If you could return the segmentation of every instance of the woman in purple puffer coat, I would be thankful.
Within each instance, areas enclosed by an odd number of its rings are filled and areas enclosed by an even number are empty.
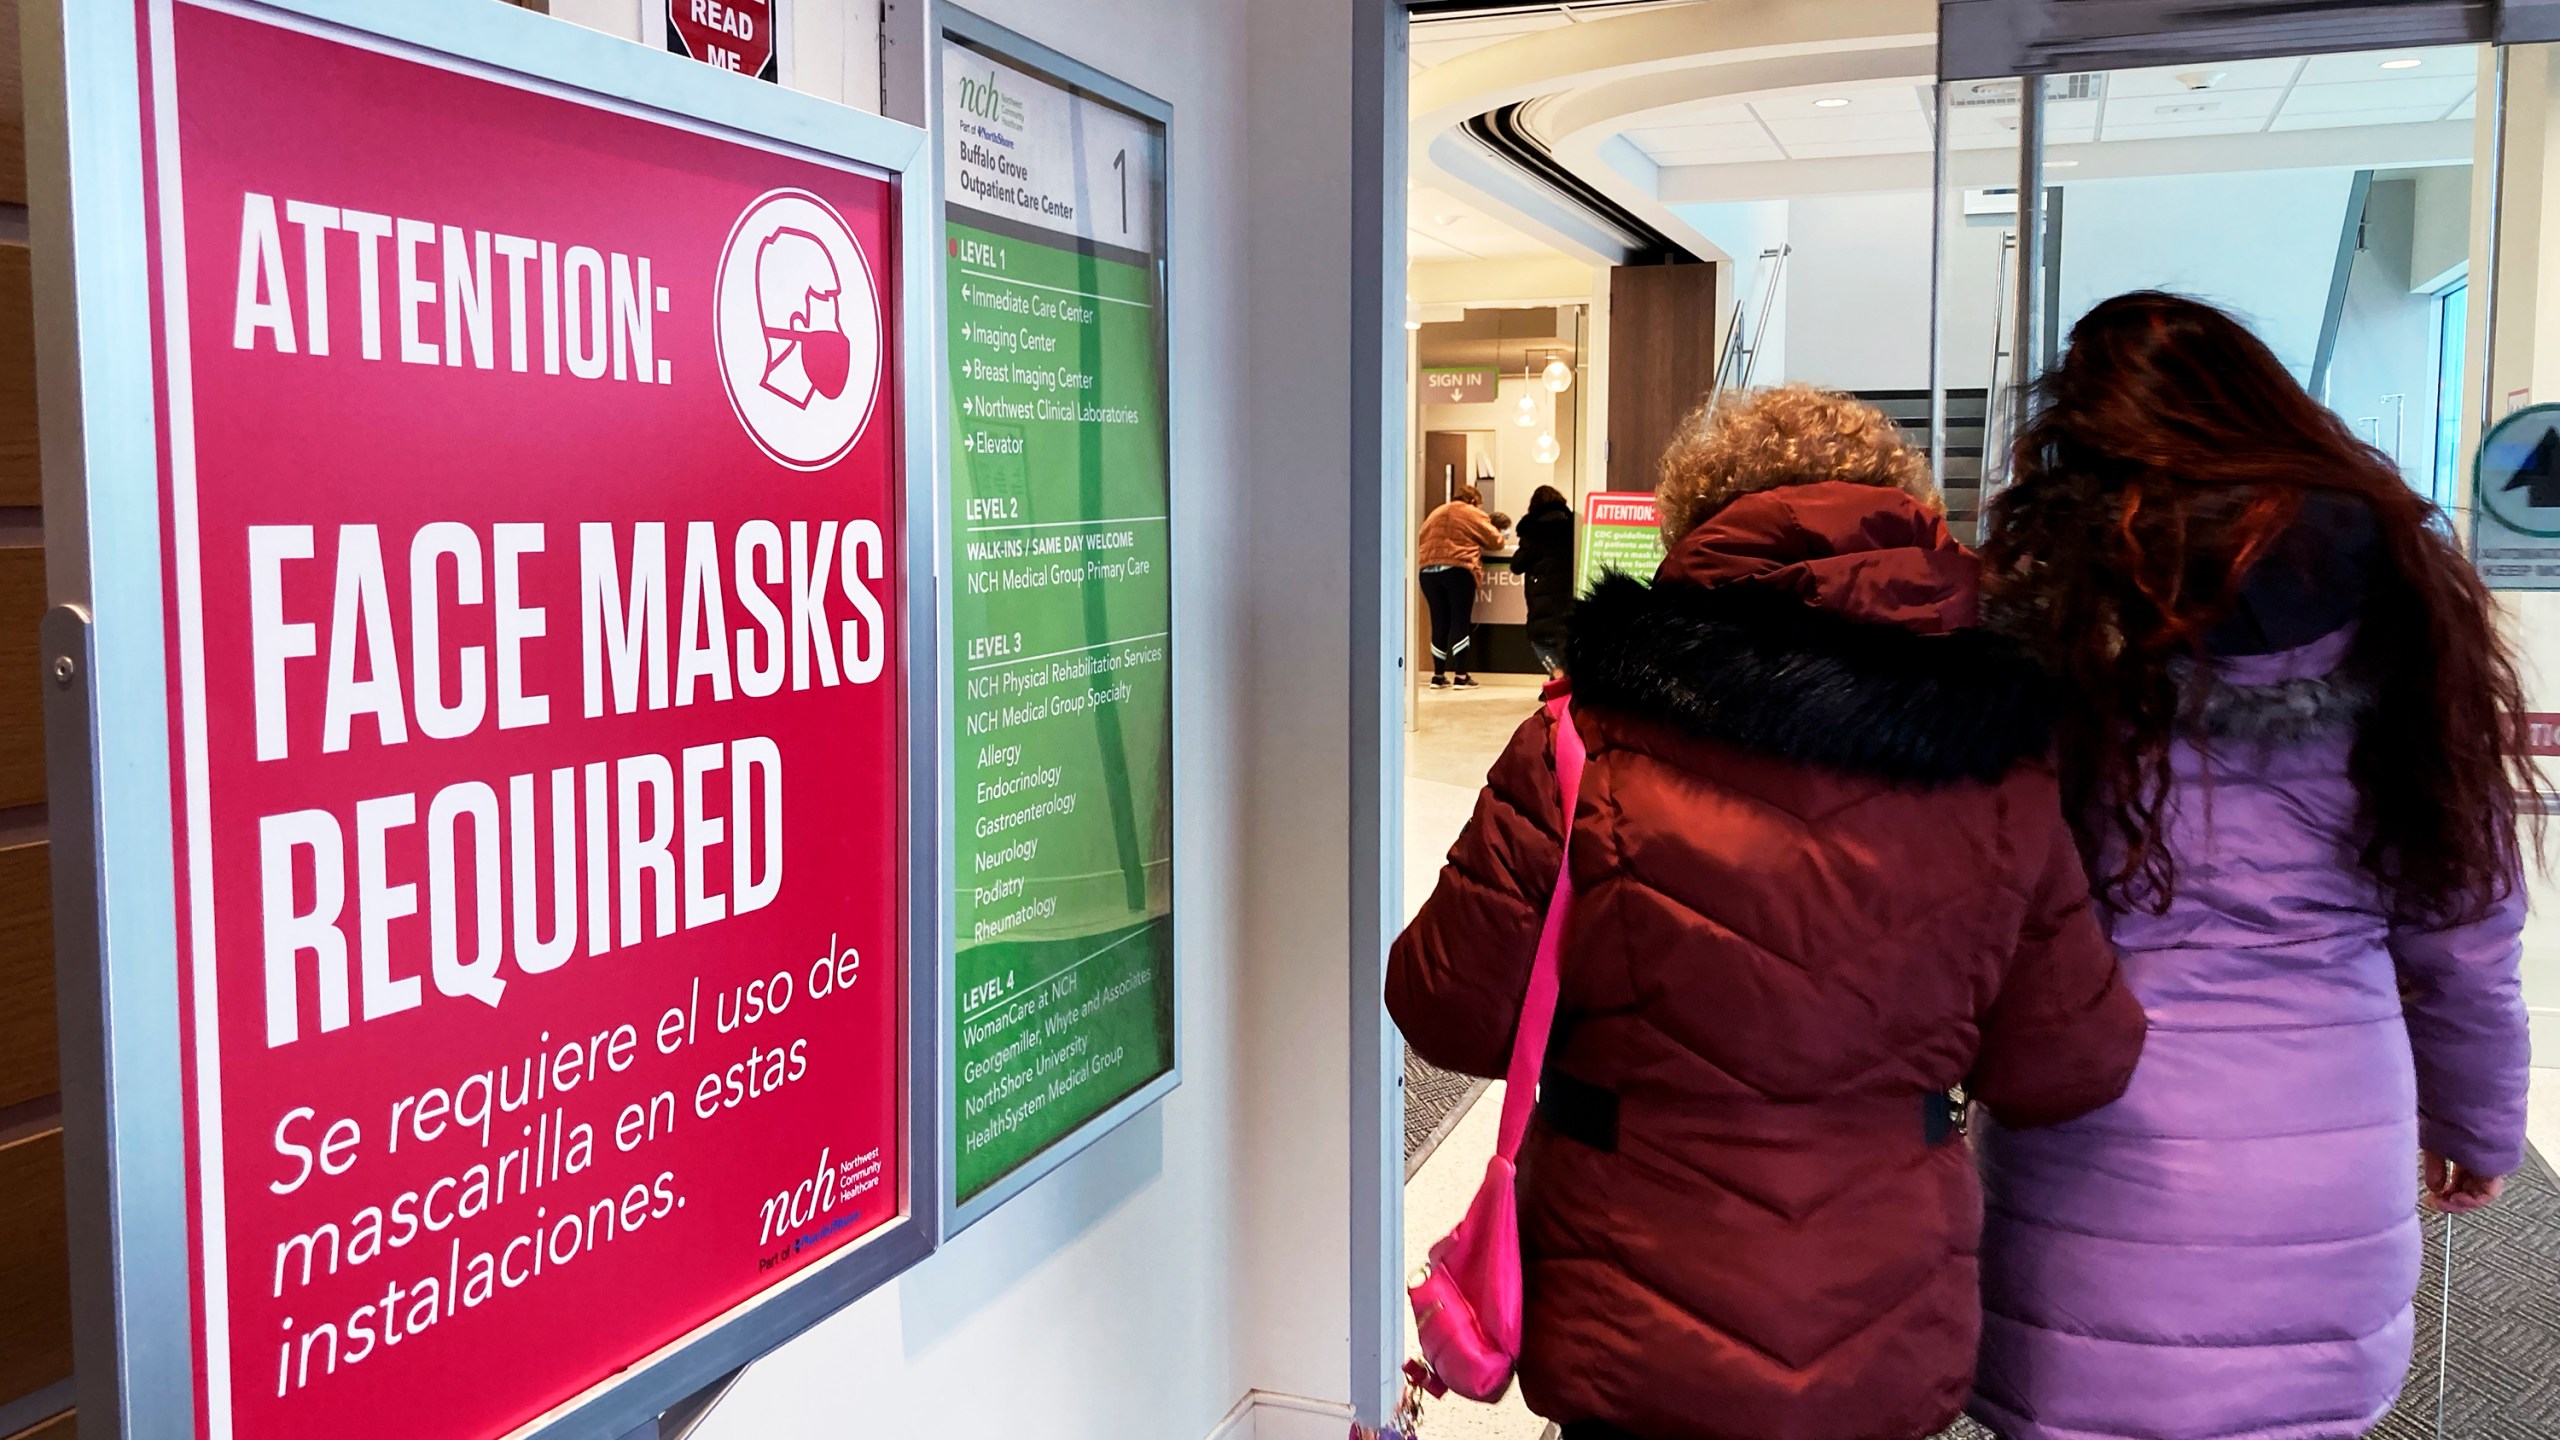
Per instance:
[[[2409,1365],[2423,1239],[2414,1176],[2447,1212],[2487,1205],[2522,1158],[2528,1043],[2518,972],[2523,903],[2515,794],[2531,787],[2519,683],[2475,571],[2386,457],[2356,441],[2242,325],[2194,301],[2147,293],[2105,302],[2082,321],[2019,445],[2018,481],[1996,504],[1984,560],[2002,624],[2046,652],[2070,695],[2058,756],[2071,815],[2126,976],[2150,1016],[2150,1045],[2124,1099],[2073,1124],[1980,1137],[1989,1199],[1983,1265],[1986,1323],[1973,1413],[2010,1440],[2339,1440],[2364,1434],[2392,1407]]]

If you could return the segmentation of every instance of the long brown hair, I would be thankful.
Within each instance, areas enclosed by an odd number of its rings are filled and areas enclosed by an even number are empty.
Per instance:
[[[2141,291],[2101,303],[2074,327],[2067,356],[2039,383],[2041,409],[2017,437],[2013,485],[1992,503],[1984,555],[1986,574],[2007,620],[2054,665],[2067,696],[2057,739],[2065,799],[2093,880],[2112,903],[2164,909],[2175,890],[2175,865],[2163,838],[2172,745],[2190,698],[2179,672],[2205,656],[2207,635],[2231,613],[2248,572],[2293,525],[2312,489],[2362,501],[2375,522],[2375,560],[2348,666],[2375,690],[2349,759],[2369,838],[2360,858],[2400,914],[2437,919],[2465,918],[2494,906],[2516,882],[2518,793],[2534,790],[2517,667],[2496,631],[2488,592],[2428,501],[2409,489],[2393,462],[2311,398],[2263,343],[2223,311],[2178,296]]]

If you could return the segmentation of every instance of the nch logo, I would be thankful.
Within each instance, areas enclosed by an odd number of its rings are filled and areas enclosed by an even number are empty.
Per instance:
[[[960,107],[966,114],[1004,127],[1018,129],[1023,125],[1024,113],[1021,101],[1001,90],[999,84],[999,72],[992,68],[984,81],[964,76],[960,81]]]

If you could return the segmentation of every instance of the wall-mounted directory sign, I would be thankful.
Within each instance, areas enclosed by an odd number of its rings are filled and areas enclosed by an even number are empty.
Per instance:
[[[166,702],[192,1268],[198,1435],[433,1440],[501,1435],[641,1376],[661,1406],[809,1318],[811,1298],[922,1249],[935,1145],[915,1132],[912,1016],[933,1007],[907,956],[939,949],[931,914],[911,915],[910,686],[936,687],[908,571],[913,376],[901,173],[921,151],[919,133],[631,53],[546,19],[476,3],[402,6],[409,42],[320,21],[371,8],[306,0],[296,10],[184,1],[147,6],[143,179],[155,199],[146,257],[158,351]],[[607,100],[565,81],[582,67],[653,88]],[[836,125],[841,154],[766,138],[760,123],[811,135]],[[776,1289],[793,1290],[796,1320],[751,1319]],[[489,41],[477,60],[428,48],[456,35]],[[115,475],[90,471],[92,512],[114,502]]]
[[[1002,32],[948,12],[940,76],[945,234],[952,564],[948,573],[955,864],[949,1100],[955,1200],[964,1223],[1168,1086],[1175,1066],[1172,743],[1172,532],[1166,404],[1164,108]]]

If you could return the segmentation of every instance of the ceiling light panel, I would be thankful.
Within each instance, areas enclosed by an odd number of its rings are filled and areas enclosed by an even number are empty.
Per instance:
[[[1788,155],[1797,159],[1838,158],[1875,155],[1926,153],[1932,149],[1932,141],[1924,134],[1907,140],[1873,140],[1791,143],[1786,146]]]
[[[2117,96],[2107,107],[2101,139],[2155,138],[2165,135],[2205,135],[2255,133],[2265,129],[2287,92],[2275,89],[2217,90],[2137,97]]]
[[[1748,108],[1764,119],[1805,118],[1836,118],[1846,115],[1926,115],[1915,86],[1893,85],[1847,92],[1810,91],[1770,96],[1752,101]],[[1821,101],[1845,99],[1851,103],[1844,107],[1825,107]]]
[[[2383,60],[2416,59],[2422,63],[2414,69],[2388,72],[2393,77],[2424,78],[2456,77],[2468,81],[2476,81],[2479,51],[2477,47],[2457,46],[2386,52],[2360,52],[2314,56],[2305,63],[2301,84],[2322,85],[2372,79],[2384,74],[2378,69]]]
[[[1667,126],[1628,131],[1625,137],[1658,164],[1731,163],[1742,161],[1784,159],[1784,155],[1760,124],[1748,121],[1738,124]]]
[[[1468,254],[1421,231],[1409,231],[1407,253],[1408,260],[1460,260],[1471,258]]]
[[[2304,63],[2300,59],[2218,61],[2205,66],[2189,65],[2111,72],[2107,83],[2111,106],[2163,97],[2185,97],[2197,94],[2221,95],[2229,92],[2268,89],[2280,91],[2291,84]],[[2221,74],[2206,90],[2197,91],[2182,78],[2200,70]]]
[[[2369,70],[2365,78],[2345,83],[2302,84],[2295,87],[2279,112],[2287,118],[2324,114],[2361,112],[2386,109],[2413,110],[2429,108],[2439,116],[2474,92],[2477,84],[2471,75],[2432,77],[2419,73],[2396,77],[2375,76]]]
[[[1819,143],[1868,142],[1917,142],[1926,146],[1931,137],[1927,120],[1919,113],[1866,115],[1844,112],[1803,117],[1772,117],[1767,120],[1768,129],[1789,152],[1801,153],[1803,145]]]
[[[2439,120],[2445,113],[2442,107],[2378,107],[2364,110],[2319,112],[2299,114],[2289,110],[2275,119],[2268,128],[2279,132],[2376,126],[2422,124]]]

